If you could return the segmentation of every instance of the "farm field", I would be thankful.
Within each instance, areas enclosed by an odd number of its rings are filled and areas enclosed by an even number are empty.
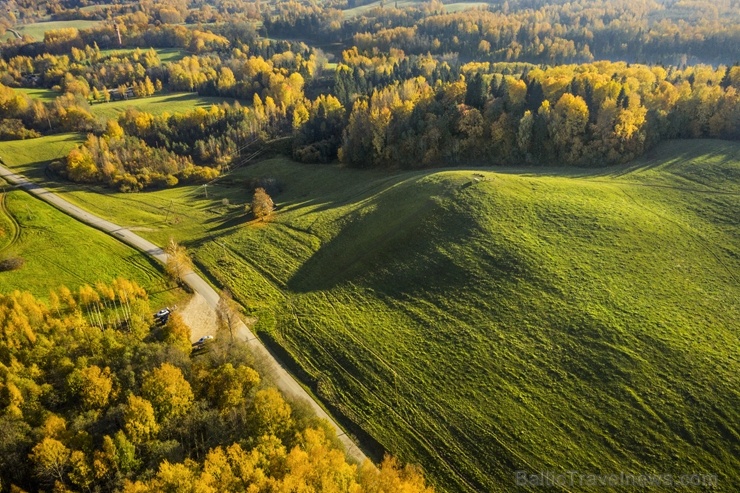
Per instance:
[[[516,470],[555,471],[717,474],[720,492],[740,483],[740,346],[737,333],[740,293],[740,145],[721,141],[670,141],[630,166],[597,169],[519,168],[456,169],[393,173],[297,164],[276,158],[244,168],[208,188],[186,187],[141,194],[117,194],[56,182],[51,186],[69,200],[107,218],[140,228],[139,234],[161,244],[171,235],[187,245],[199,266],[259,319],[257,328],[326,405],[343,416],[373,453],[388,450],[406,460],[419,463],[442,491],[511,491]],[[283,191],[272,195],[279,209],[270,222],[252,222],[244,211],[250,180],[273,177]],[[53,155],[76,138],[57,136],[47,142],[44,156],[9,152],[9,143],[0,143],[0,155],[14,168],[44,179],[42,157]]]

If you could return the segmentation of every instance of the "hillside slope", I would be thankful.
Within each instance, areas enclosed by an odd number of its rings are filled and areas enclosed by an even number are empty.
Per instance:
[[[534,173],[460,170],[366,177],[352,171],[301,167],[272,160],[250,169],[253,176],[273,176],[284,182],[285,192],[275,198],[282,208],[270,224],[217,229],[219,241],[197,244],[197,259],[262,318],[260,329],[289,353],[321,397],[385,447],[408,460],[419,461],[445,491],[506,491],[512,488],[515,470],[541,471],[703,473],[719,474],[720,490],[740,482],[740,395],[738,337],[740,278],[740,146],[718,142],[678,143],[661,148],[654,157],[629,168],[589,174],[570,171]]]

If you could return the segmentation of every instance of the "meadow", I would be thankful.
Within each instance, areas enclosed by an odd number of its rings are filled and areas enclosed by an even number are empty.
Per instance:
[[[173,114],[186,112],[198,107],[207,108],[214,104],[218,105],[224,102],[232,103],[236,100],[226,98],[201,96],[196,93],[159,93],[149,97],[92,104],[90,108],[93,115],[108,118],[114,119],[131,107],[156,115],[165,113]]]
[[[669,141],[643,159],[627,166],[588,170],[570,168],[452,169],[405,172],[361,171],[331,166],[300,165],[278,157],[247,166],[207,188],[189,187],[126,195],[54,181],[50,186],[81,207],[139,230],[141,235],[161,244],[171,235],[183,243],[215,284],[229,288],[246,310],[259,318],[256,330],[331,410],[337,413],[373,454],[388,450],[403,459],[419,463],[443,492],[508,491],[514,488],[514,471],[581,471],[585,473],[716,473],[720,492],[740,483],[740,356],[737,332],[740,294],[740,145],[721,141]],[[43,156],[35,156],[29,143],[0,143],[0,154],[10,166],[47,182],[42,157],[54,155],[77,138],[56,136],[47,140]],[[272,195],[279,209],[268,222],[255,222],[243,209],[251,197],[247,184],[269,176],[283,191]]]
[[[20,34],[30,36],[36,41],[43,41],[45,32],[47,31],[68,28],[86,29],[101,24],[101,21],[75,20],[68,21],[46,21],[27,24],[18,26],[13,28]],[[3,37],[6,39],[15,36],[9,32]]]
[[[47,299],[50,290],[63,285],[75,289],[85,284],[93,285],[99,281],[109,282],[118,277],[122,277],[136,281],[150,293],[152,306],[165,306],[175,304],[184,298],[184,293],[169,286],[164,276],[162,268],[154,261],[105,234],[84,225],[24,192],[14,190],[2,181],[4,192],[1,197],[0,218],[0,256],[21,256],[25,261],[23,267],[15,271],[0,272],[0,292],[7,293],[17,290],[25,290],[42,299]]]
[[[52,101],[61,95],[59,92],[44,88],[14,88],[15,91],[25,94],[31,98],[39,100],[43,102],[50,102]]]
[[[154,48],[158,55],[160,60],[162,63],[178,61],[189,54],[183,49],[177,48]],[[134,52],[137,49],[144,51],[146,50],[143,48],[115,48],[111,49],[107,49],[101,50],[101,54],[105,56],[118,55]]]
[[[382,5],[392,6],[399,8],[418,7],[422,3],[417,0],[383,1],[380,0],[363,5],[343,10],[344,16],[347,19],[358,17],[375,8],[382,7]],[[444,5],[445,12],[457,12],[474,8],[486,8],[489,4],[485,2],[452,2]]]

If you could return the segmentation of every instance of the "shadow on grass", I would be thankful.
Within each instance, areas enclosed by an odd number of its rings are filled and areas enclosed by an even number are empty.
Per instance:
[[[413,194],[407,189],[401,188],[377,195],[361,209],[349,214],[344,227],[332,240],[322,246],[287,282],[287,288],[298,293],[326,290],[348,282],[366,286],[380,293],[390,296],[412,295],[421,289],[445,291],[470,288],[472,280],[466,266],[455,257],[447,245],[463,245],[485,234],[474,214],[470,214],[466,201],[471,200],[469,188],[450,189],[433,183],[414,183]],[[480,269],[494,275],[523,274],[526,269],[523,258],[503,247],[494,252],[481,251],[478,260]]]

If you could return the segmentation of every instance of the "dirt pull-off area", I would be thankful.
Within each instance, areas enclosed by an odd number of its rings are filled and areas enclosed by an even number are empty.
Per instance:
[[[184,322],[191,329],[191,342],[195,342],[202,337],[208,335],[216,335],[218,324],[218,318],[215,310],[209,305],[204,297],[197,293],[195,293],[185,306],[178,311]]]

